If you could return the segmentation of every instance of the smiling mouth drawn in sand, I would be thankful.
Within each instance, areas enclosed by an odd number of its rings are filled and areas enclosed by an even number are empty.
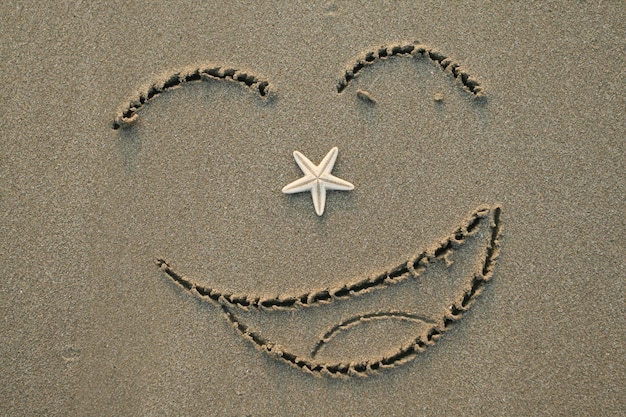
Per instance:
[[[387,271],[329,288],[308,291],[300,294],[272,296],[252,294],[235,294],[206,285],[184,275],[161,257],[154,262],[172,281],[195,296],[218,306],[241,336],[272,357],[311,374],[333,376],[366,376],[372,373],[404,364],[433,344],[470,308],[492,277],[500,251],[501,207],[497,205],[485,205],[477,208],[455,229],[437,244],[416,254]],[[112,127],[116,129],[131,126],[138,118],[138,110],[150,100],[168,90],[191,82],[207,80],[222,80],[239,83],[255,92],[264,100],[273,95],[273,88],[268,81],[247,72],[215,66],[191,68],[167,75],[149,86],[126,104],[115,117]],[[348,68],[337,85],[337,93],[342,94],[365,68],[392,57],[424,58],[432,61],[457,80],[465,91],[477,98],[483,97],[483,88],[463,68],[439,52],[417,42],[385,47],[367,52]],[[284,187],[284,193],[311,191],[316,215],[323,216],[326,190],[350,190],[354,185],[330,174],[337,156],[337,148],[333,148],[318,166],[297,151],[293,155],[305,176]],[[425,284],[435,287],[444,280],[456,283],[453,292],[443,292],[436,297],[423,291]],[[265,329],[268,322],[276,329],[297,328],[298,339]],[[357,96],[372,106],[377,102],[367,91],[357,90]],[[359,354],[342,352],[342,344],[363,346]],[[392,338],[393,345],[386,345],[387,331],[399,336]],[[310,314],[315,314],[315,320],[310,320]],[[341,314],[335,307],[341,305]]]
[[[260,350],[291,365],[310,373],[335,376],[364,376],[383,369],[392,368],[407,362],[436,342],[470,307],[483,290],[486,283],[491,279],[499,253],[499,238],[501,230],[501,207],[480,207],[470,215],[466,222],[435,246],[420,253],[389,271],[351,283],[345,283],[335,288],[317,290],[297,295],[283,295],[275,297],[266,297],[250,294],[233,294],[200,284],[176,271],[163,259],[157,259],[156,264],[175,282],[199,298],[220,306],[228,319],[244,338],[248,339]],[[331,344],[334,338],[350,332],[375,320],[396,321],[409,321],[417,324],[405,342],[385,354],[353,360],[335,361],[319,360],[320,353]],[[289,348],[290,341],[270,340],[259,331],[244,323],[240,315],[264,315],[259,321],[275,315],[272,319],[288,321],[294,317],[289,312],[296,311],[306,315],[308,309],[327,309],[330,315],[334,314],[332,303],[346,303],[349,316],[322,330],[320,336],[308,341],[298,341],[297,345],[309,347],[308,351],[302,348]],[[467,265],[453,269],[454,264],[464,256],[466,264],[474,264],[475,268],[464,281],[456,299],[443,300],[443,304],[419,315],[410,311],[420,309],[420,305],[412,305],[420,288],[420,280],[428,274],[430,280],[440,274],[461,273]],[[398,305],[391,305],[385,310],[364,312],[359,309],[359,299],[366,296],[375,297],[388,291],[398,298]]]

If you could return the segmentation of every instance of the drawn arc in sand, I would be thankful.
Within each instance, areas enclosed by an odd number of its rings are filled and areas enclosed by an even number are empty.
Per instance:
[[[310,291],[302,294],[268,297],[252,294],[233,294],[201,284],[175,270],[165,259],[159,258],[154,261],[172,281],[201,299],[219,306],[227,318],[240,334],[257,348],[270,356],[311,374],[338,377],[363,376],[404,364],[433,344],[469,309],[491,278],[500,252],[499,240],[502,229],[500,205],[483,205],[472,212],[463,223],[438,243],[385,272],[353,282],[343,283],[336,287]],[[316,339],[312,341],[309,353],[295,352],[287,347],[290,343],[266,339],[257,329],[253,329],[241,321],[238,311],[255,312],[259,314],[279,314],[296,309],[322,309],[332,303],[355,302],[365,294],[375,294],[395,286],[418,283],[423,275],[432,268],[448,262],[448,257],[461,249],[471,241],[477,243],[475,269],[467,279],[467,283],[454,298],[446,301],[445,313],[432,317],[394,310],[393,306],[379,311],[363,312],[343,320],[326,330]],[[407,342],[384,354],[361,360],[327,361],[317,359],[318,353],[339,334],[349,332],[357,326],[380,320],[408,321],[422,324],[422,329]],[[274,95],[273,86],[266,80],[250,73],[226,67],[209,65],[188,68],[169,74],[148,86],[127,102],[117,114],[112,125],[112,129],[129,128],[136,122],[140,108],[162,93],[189,83],[210,80],[220,80],[238,83],[258,94],[264,100]],[[480,100],[484,95],[483,87],[465,69],[440,52],[417,42],[382,47],[366,52],[347,68],[337,85],[337,93],[342,94],[365,68],[393,57],[426,58],[438,65],[444,73],[454,78],[467,93]],[[374,105],[375,101],[366,95],[364,100]]]

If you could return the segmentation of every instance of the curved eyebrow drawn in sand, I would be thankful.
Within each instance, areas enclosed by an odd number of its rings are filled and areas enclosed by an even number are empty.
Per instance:
[[[117,113],[112,124],[112,128],[116,130],[123,127],[127,127],[133,124],[138,118],[138,110],[155,97],[167,91],[189,83],[213,80],[223,80],[238,83],[243,85],[255,92],[262,98],[267,98],[271,93],[273,88],[269,81],[253,74],[249,72],[227,67],[206,65],[202,66],[187,67],[177,71],[167,73],[137,92],[135,96],[128,100]]]
[[[365,68],[393,57],[407,57],[412,58],[423,57],[432,61],[442,68],[442,70],[460,82],[464,90],[472,95],[476,98],[481,98],[485,96],[484,89],[476,79],[468,73],[466,69],[439,51],[426,45],[422,44],[418,41],[412,43],[389,45],[368,51],[359,56],[354,63],[347,67],[342,79],[337,83],[337,91],[339,95],[350,85],[352,81],[358,77]]]

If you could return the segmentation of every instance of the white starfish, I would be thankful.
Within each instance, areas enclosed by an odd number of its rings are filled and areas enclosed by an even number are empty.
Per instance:
[[[290,194],[310,191],[311,193],[316,215],[321,216],[324,212],[327,190],[339,190],[346,191],[354,189],[354,185],[331,174],[333,168],[337,157],[338,151],[338,147],[333,147],[324,158],[319,165],[315,165],[300,152],[294,150],[293,157],[305,176],[285,186],[282,190],[283,193]]]

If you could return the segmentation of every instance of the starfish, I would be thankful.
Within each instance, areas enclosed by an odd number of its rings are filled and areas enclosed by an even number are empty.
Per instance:
[[[348,191],[353,189],[354,185],[331,174],[333,168],[337,157],[338,151],[338,147],[333,147],[324,158],[319,165],[315,165],[300,152],[294,150],[293,157],[305,176],[285,186],[282,190],[283,193],[290,194],[302,192],[311,192],[313,202],[316,214],[320,217],[324,212],[327,190],[335,190]]]

